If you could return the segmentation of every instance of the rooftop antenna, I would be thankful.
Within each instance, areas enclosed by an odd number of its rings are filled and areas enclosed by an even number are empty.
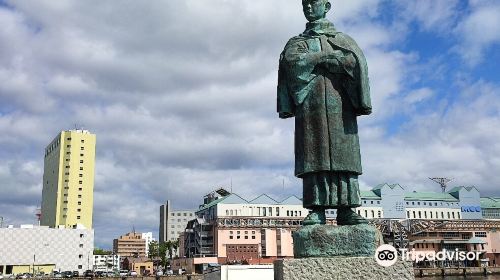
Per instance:
[[[42,214],[41,213],[41,208],[37,208],[35,214],[35,215],[37,218],[38,225],[40,226],[41,218]]]
[[[282,179],[282,187],[284,191],[285,189],[285,181],[283,177]]]
[[[232,177],[230,177],[230,190],[232,194],[233,192],[233,186],[232,181]]]
[[[435,177],[433,178],[428,178],[431,180],[437,183],[441,186],[443,194],[444,193],[446,192],[447,184],[448,183],[454,179],[445,178],[441,177]]]

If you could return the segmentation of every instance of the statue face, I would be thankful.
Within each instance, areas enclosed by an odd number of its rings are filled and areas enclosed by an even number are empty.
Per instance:
[[[326,0],[302,0],[303,10],[305,16],[308,21],[311,22],[324,18],[326,14],[329,10],[331,6],[331,4]]]

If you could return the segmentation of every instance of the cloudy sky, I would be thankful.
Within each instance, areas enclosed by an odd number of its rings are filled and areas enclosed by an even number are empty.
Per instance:
[[[8,225],[33,223],[35,210],[41,203],[44,147],[62,130],[82,127],[97,134],[94,219],[96,246],[110,248],[114,238],[131,230],[152,231],[157,236],[160,204],[170,199],[177,209],[194,209],[201,201],[203,195],[220,186],[228,188],[248,199],[263,193],[282,199],[293,194],[301,196],[301,182],[293,176],[293,120],[279,120],[276,111],[276,88],[278,57],[286,41],[304,30],[300,1],[270,0],[58,1],[49,0],[19,1],[0,1],[0,214]],[[454,177],[452,185],[476,185],[483,195],[500,195],[500,48],[500,0],[393,0],[337,0],[328,16],[338,29],[354,37],[367,56],[374,114],[359,119],[364,174],[361,178],[363,190],[384,182],[401,184],[411,191],[440,191],[427,177]]]

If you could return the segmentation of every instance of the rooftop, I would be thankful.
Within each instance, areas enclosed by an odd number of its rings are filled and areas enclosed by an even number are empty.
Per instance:
[[[480,199],[481,203],[481,208],[493,208],[500,209],[500,198],[496,197],[483,197]]]

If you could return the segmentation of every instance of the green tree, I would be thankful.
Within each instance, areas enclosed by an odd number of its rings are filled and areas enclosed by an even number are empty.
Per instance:
[[[168,249],[167,242],[160,242],[158,248],[158,254],[161,259],[161,265],[165,268],[167,265],[167,253]]]
[[[157,241],[151,241],[149,244],[148,251],[148,255],[151,261],[152,260],[159,256],[159,245]]]
[[[112,251],[106,250],[99,248],[94,248],[93,253],[93,255],[108,255],[112,254]]]

